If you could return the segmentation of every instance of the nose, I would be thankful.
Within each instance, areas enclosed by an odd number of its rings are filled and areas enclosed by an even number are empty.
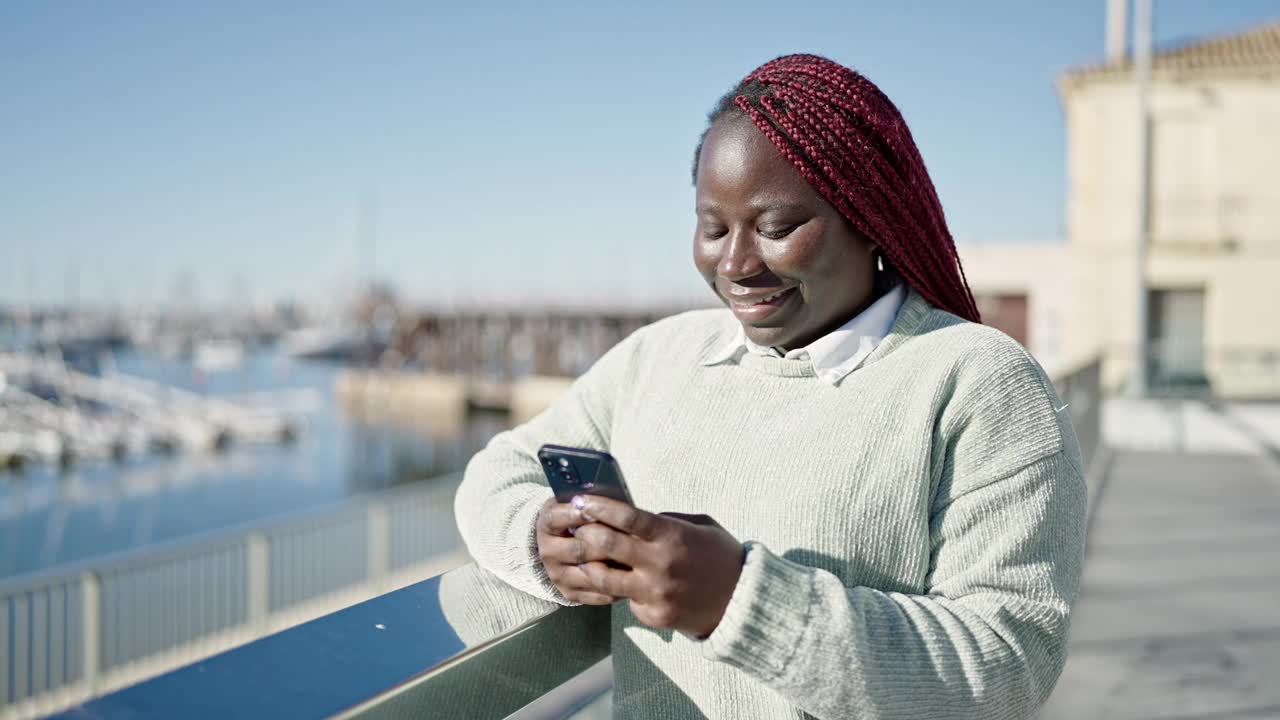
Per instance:
[[[717,265],[717,274],[721,277],[733,281],[749,278],[759,274],[766,269],[751,233],[739,230],[731,230],[722,246],[722,252]]]

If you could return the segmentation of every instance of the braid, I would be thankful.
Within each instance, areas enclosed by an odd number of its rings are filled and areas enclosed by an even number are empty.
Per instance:
[[[748,118],[815,189],[860,232],[874,243],[907,283],[932,304],[976,323],[981,320],[934,186],[912,136],[898,109],[873,82],[856,72],[818,55],[801,54],[778,57],[753,71],[713,109],[694,158],[694,174],[696,182],[697,158],[710,126],[727,113],[740,113]]]

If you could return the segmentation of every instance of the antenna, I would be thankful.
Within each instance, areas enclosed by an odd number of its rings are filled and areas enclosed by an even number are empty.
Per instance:
[[[361,197],[358,218],[357,237],[360,258],[366,277],[367,288],[372,289],[376,284],[376,272],[377,218],[378,209],[377,204],[377,194],[372,191],[368,191]]]
[[[1131,394],[1141,397],[1146,394],[1148,385],[1148,296],[1146,272],[1147,248],[1150,237],[1151,177],[1151,121],[1150,98],[1152,51],[1153,0],[1136,0],[1133,34],[1134,72],[1138,108],[1139,195],[1136,232],[1137,238],[1135,258],[1137,290],[1135,362],[1131,380]]]
[[[1126,54],[1126,26],[1128,17],[1128,0],[1107,0],[1106,31],[1106,57],[1109,62],[1115,62],[1124,58]]]

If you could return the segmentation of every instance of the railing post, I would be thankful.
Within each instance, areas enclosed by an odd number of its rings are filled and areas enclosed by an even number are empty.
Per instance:
[[[0,657],[8,658],[10,651],[9,612],[10,598],[0,594]],[[6,667],[4,672],[0,672],[0,707],[9,704],[11,699],[9,684],[9,673]]]
[[[81,574],[80,582],[81,594],[81,668],[82,680],[90,695],[96,695],[101,658],[101,642],[102,624],[101,581],[96,573],[88,571]]]
[[[372,590],[382,590],[385,584],[387,575],[390,569],[390,520],[387,507],[382,501],[372,500],[367,505],[367,578]]]
[[[256,531],[249,534],[247,541],[246,566],[246,604],[248,625],[258,634],[265,633],[269,607],[269,587],[270,571],[269,542],[264,532]]]
[[[47,586],[31,595],[31,664],[30,677],[31,691],[33,696],[47,692],[48,688],[49,624],[48,601],[53,589]]]
[[[13,609],[14,625],[12,634],[13,644],[13,685],[12,696],[13,700],[23,700],[30,696],[28,681],[31,661],[29,644],[30,622],[28,592],[20,592],[13,599]]]

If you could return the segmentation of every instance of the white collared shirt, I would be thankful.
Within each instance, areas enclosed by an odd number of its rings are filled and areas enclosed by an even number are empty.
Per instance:
[[[835,386],[865,359],[888,334],[907,295],[905,285],[900,283],[860,313],[838,328],[805,346],[782,353],[775,348],[760,346],[750,341],[741,325],[730,343],[706,359],[703,364],[714,364],[728,360],[744,349],[749,352],[781,358],[807,360],[811,362],[818,377]]]

